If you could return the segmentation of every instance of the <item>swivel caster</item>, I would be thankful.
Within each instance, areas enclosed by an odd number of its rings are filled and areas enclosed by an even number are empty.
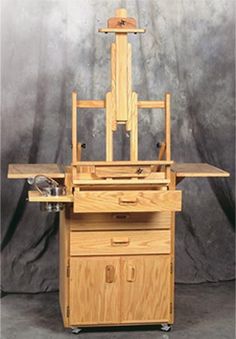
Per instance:
[[[72,329],[72,334],[78,334],[83,330],[81,328],[75,327],[73,328]]]
[[[172,327],[170,327],[172,326],[166,323],[162,323],[164,324],[161,324],[161,331],[166,332],[170,332]]]

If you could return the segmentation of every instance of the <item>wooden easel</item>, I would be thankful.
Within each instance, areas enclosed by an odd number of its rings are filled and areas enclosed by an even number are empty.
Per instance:
[[[207,164],[178,164],[171,160],[171,137],[170,94],[166,93],[164,101],[138,101],[138,95],[132,89],[131,62],[131,46],[128,42],[128,33],[144,33],[145,29],[137,29],[135,18],[128,18],[126,9],[117,9],[115,17],[108,19],[108,27],[98,31],[105,33],[115,33],[115,41],[111,47],[111,91],[106,94],[105,100],[78,100],[76,92],[72,92],[72,162],[70,167],[56,164],[9,164],[8,177],[14,179],[32,178],[39,174],[54,178],[65,185],[67,194],[58,197],[41,195],[39,191],[29,190],[29,202],[41,202],[65,203],[65,209],[60,214],[60,303],[63,320],[65,327],[84,326],[152,324],[162,324],[162,330],[169,330],[174,321],[174,308],[175,212],[181,210],[182,202],[181,192],[175,188],[178,182],[186,177],[229,177],[229,173]],[[78,141],[77,130],[77,110],[82,108],[99,109],[104,108],[106,112],[106,161],[81,161],[81,145]],[[160,146],[160,152],[156,161],[138,161],[138,112],[139,108],[157,108],[165,111],[165,140]],[[130,134],[130,161],[113,161],[113,134],[119,124],[124,124],[126,129]]]

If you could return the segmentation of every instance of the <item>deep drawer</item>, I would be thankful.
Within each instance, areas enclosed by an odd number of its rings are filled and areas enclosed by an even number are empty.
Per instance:
[[[74,213],[70,210],[68,218],[71,230],[78,231],[95,230],[130,230],[139,229],[143,230],[154,229],[170,229],[171,221],[171,212],[136,212],[132,213],[128,212],[104,213]]]
[[[181,191],[80,191],[75,188],[74,197],[74,212],[77,213],[112,212],[146,212],[169,211],[181,211]]]
[[[105,232],[101,231],[95,232],[70,232],[70,256],[108,255],[133,254],[166,254],[170,253],[171,244],[170,237],[170,230],[158,230],[156,231],[121,231]]]

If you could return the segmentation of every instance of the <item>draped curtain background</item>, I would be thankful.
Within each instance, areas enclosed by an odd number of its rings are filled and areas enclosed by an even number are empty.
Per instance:
[[[207,162],[231,172],[231,178],[201,179],[186,179],[179,186],[183,191],[183,211],[177,215],[176,232],[176,282],[189,283],[234,279],[234,77],[234,0],[211,1],[207,0],[130,0],[126,1],[96,0],[38,0],[4,0],[2,6],[2,232],[2,292],[31,292],[50,291],[58,289],[58,215],[41,213],[37,205],[26,201],[29,185],[22,180],[6,180],[8,163],[58,163],[69,164],[71,160],[71,91],[76,90],[80,99],[103,99],[110,86],[110,45],[115,36],[97,33],[97,29],[106,26],[106,20],[113,15],[117,7],[127,7],[129,16],[138,18],[139,27],[147,27],[147,33],[143,35],[129,35],[133,46],[133,87],[141,100],[161,100],[167,90],[172,93],[172,158],[178,162]],[[83,160],[101,160],[105,158],[105,142],[104,111],[83,111],[79,115],[79,140],[87,145],[83,153]],[[163,113],[158,110],[139,110],[139,159],[156,159],[156,143],[163,140]],[[120,129],[116,134],[115,159],[128,159],[129,136]]]

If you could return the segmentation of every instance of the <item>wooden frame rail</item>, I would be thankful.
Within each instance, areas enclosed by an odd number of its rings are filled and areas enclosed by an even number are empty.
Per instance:
[[[77,100],[76,104],[77,108],[84,109],[105,109],[106,107],[106,100]],[[137,103],[137,107],[141,109],[164,109],[165,107],[166,101],[163,101],[159,100],[157,101],[138,101]]]
[[[169,160],[170,161],[165,160],[141,161],[143,160],[139,161],[78,161],[71,164],[74,166],[124,166],[151,165],[161,165],[168,166],[174,163],[173,161]]]

